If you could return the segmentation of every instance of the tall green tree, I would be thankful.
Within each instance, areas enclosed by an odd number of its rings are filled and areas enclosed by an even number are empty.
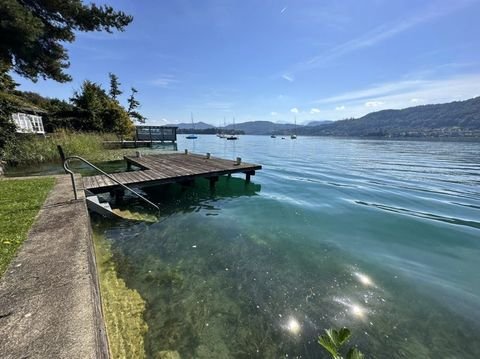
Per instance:
[[[71,101],[77,109],[77,117],[81,119],[80,123],[76,125],[77,129],[88,131],[109,132],[113,132],[120,136],[128,135],[133,129],[133,124],[127,111],[115,100],[111,98],[101,86],[93,82],[85,80],[79,92],[78,90],[71,99]]]
[[[113,100],[117,100],[117,97],[121,95],[123,93],[120,89],[121,82],[120,84],[119,79],[114,73],[109,73],[110,85],[109,95]]]
[[[135,96],[138,92],[133,86],[131,89],[131,94],[127,101],[128,103],[128,107],[127,111],[131,119],[132,117],[133,121],[136,121],[140,123],[145,123],[146,119],[147,118],[140,114],[137,110],[140,106],[140,102],[137,100]]]
[[[102,113],[105,108],[109,98],[106,92],[102,89],[100,85],[88,80],[85,80],[82,85],[79,91],[76,91],[70,101],[77,107],[78,117],[82,119],[80,123],[76,127],[81,130],[90,131],[103,131],[104,127]]]
[[[0,0],[0,64],[35,82],[39,77],[52,79],[59,82],[71,81],[71,77],[65,71],[70,65],[68,53],[63,43],[75,41],[75,32],[105,31],[110,33],[114,30],[123,31],[133,18],[121,11],[117,11],[108,5],[84,4],[82,0]]]

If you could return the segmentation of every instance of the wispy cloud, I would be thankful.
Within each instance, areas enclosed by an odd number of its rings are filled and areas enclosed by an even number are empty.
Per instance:
[[[158,87],[165,88],[169,87],[172,84],[180,82],[175,78],[175,76],[168,74],[163,74],[158,77],[150,81],[150,85],[151,84]]]
[[[291,75],[287,74],[283,74],[282,77],[284,79],[290,82],[294,82],[295,78]]]
[[[295,64],[292,68],[287,71],[291,76],[295,73],[323,66],[332,61],[338,58],[358,50],[371,47],[393,37],[414,27],[432,20],[449,14],[474,2],[475,0],[461,0],[456,2],[434,3],[430,7],[411,17],[397,22],[389,23],[385,23],[372,29],[364,34],[336,46],[318,55],[299,63]]]
[[[321,112],[318,108],[313,108],[310,110],[310,114],[317,114]]]
[[[295,107],[289,110],[291,111],[289,112],[297,114],[300,112],[298,108]]]
[[[373,97],[382,96],[386,95],[415,89],[420,87],[428,83],[428,81],[422,80],[404,80],[402,81],[392,82],[374,85],[371,87],[359,90],[354,91],[350,91],[342,94],[330,97],[324,98],[315,102],[322,103],[330,103],[351,101],[356,100],[369,99]]]
[[[279,114],[277,112],[273,111],[269,114],[272,116],[276,116]]]
[[[377,101],[373,100],[375,101],[369,101],[365,102],[365,107],[368,107],[373,108],[378,107],[385,104],[385,102],[381,101]]]
[[[333,105],[331,110],[326,109],[321,112],[325,117],[339,119],[347,117],[359,117],[369,112],[384,109],[399,109],[427,103],[442,103],[467,99],[480,96],[480,89],[478,85],[480,82],[480,73],[472,73],[443,78],[417,81],[401,81],[375,85],[371,87],[345,93],[316,101],[324,106]]]

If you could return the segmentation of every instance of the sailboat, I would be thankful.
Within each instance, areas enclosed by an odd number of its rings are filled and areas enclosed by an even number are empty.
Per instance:
[[[275,128],[273,127],[271,136],[269,137],[274,138],[276,138],[276,135],[273,133]]]
[[[217,134],[217,137],[224,139],[226,137],[223,131],[224,131],[225,127],[225,116],[224,118],[224,129],[220,131],[221,132]]]
[[[290,136],[291,139],[295,139],[297,138],[296,131],[296,115],[295,117],[294,132],[295,133]]]
[[[239,137],[235,136],[235,119],[233,116],[233,134],[225,138],[228,140],[237,140],[238,138]]]
[[[186,139],[197,139],[198,137],[193,133],[191,134],[187,136],[186,135]],[[193,118],[193,113],[191,113],[192,130],[194,133],[195,131],[194,121]]]

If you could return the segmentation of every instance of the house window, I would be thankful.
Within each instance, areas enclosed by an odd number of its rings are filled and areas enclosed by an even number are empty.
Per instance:
[[[34,115],[22,113],[15,113],[11,115],[17,129],[17,133],[26,133],[45,134],[45,132],[43,124],[42,117]]]

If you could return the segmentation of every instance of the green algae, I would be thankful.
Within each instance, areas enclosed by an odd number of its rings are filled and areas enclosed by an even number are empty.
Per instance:
[[[148,330],[148,326],[143,318],[145,310],[145,302],[137,291],[128,288],[124,280],[118,277],[111,250],[111,245],[100,235],[94,235],[96,258],[99,274],[102,299],[102,304],[108,338],[110,352],[112,358],[145,358],[144,341],[144,336]]]

